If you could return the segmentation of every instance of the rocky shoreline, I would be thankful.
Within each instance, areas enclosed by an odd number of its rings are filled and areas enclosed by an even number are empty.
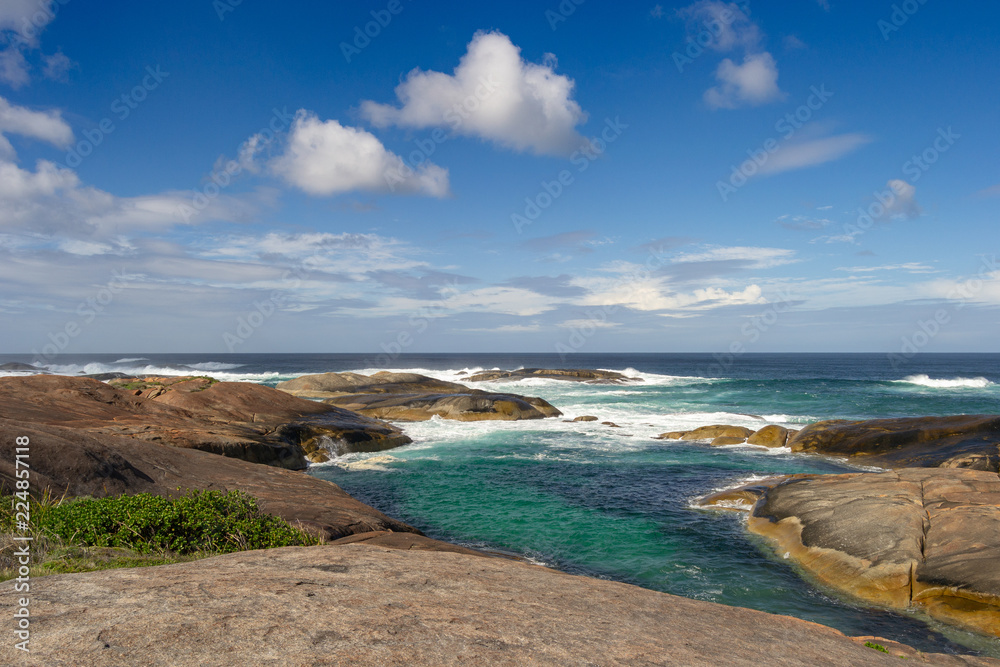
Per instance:
[[[175,498],[190,489],[243,490],[259,498],[261,508],[328,539],[329,546],[248,552],[155,569],[184,589],[186,581],[227,581],[215,594],[183,593],[174,606],[126,622],[120,600],[144,597],[151,584],[149,570],[106,571],[46,578],[47,597],[39,605],[39,637],[79,645],[78,664],[215,664],[239,634],[226,621],[206,621],[196,628],[209,653],[166,657],[161,648],[181,640],[166,630],[177,613],[204,614],[205,608],[233,620],[251,643],[260,633],[323,626],[326,630],[294,630],[283,646],[297,655],[329,654],[333,634],[343,655],[364,665],[410,656],[419,663],[451,664],[460,655],[498,664],[545,657],[548,664],[577,664],[580,656],[599,650],[612,663],[659,664],[667,654],[686,664],[750,664],[764,659],[777,664],[806,664],[804,646],[843,663],[892,661],[835,631],[798,620],[675,597],[630,586],[565,575],[434,540],[349,496],[336,485],[296,471],[346,451],[381,451],[410,442],[401,428],[377,419],[537,419],[562,415],[543,399],[481,391],[412,374],[329,374],[285,382],[277,388],[196,378],[114,378],[107,380],[47,375],[0,378],[0,485],[12,489],[14,437],[31,437],[33,490],[74,496],[148,492]],[[814,581],[868,602],[901,609],[917,607],[939,620],[1000,637],[1000,497],[998,416],[819,423],[796,432],[772,424],[756,430],[720,425],[661,435],[661,439],[781,447],[805,454],[838,456],[895,470],[889,472],[780,477],[702,499],[706,507],[748,510],[748,529],[766,538]],[[311,598],[347,586],[380,629],[348,642],[358,627],[353,615],[287,594],[296,590]],[[293,580],[258,590],[226,576],[232,568],[262,582],[264,562],[286,566]],[[1000,664],[987,658],[924,655],[887,640],[877,640],[897,654],[928,664]],[[549,620],[541,629],[499,620],[526,606]],[[287,618],[277,625],[247,621],[241,605]],[[580,632],[560,626],[554,618],[571,616],[609,633]],[[589,372],[541,371],[528,374],[584,382],[596,380]],[[721,613],[735,629],[732,642],[711,630]],[[448,575],[470,594],[445,596]],[[775,641],[796,651],[785,660],[774,658]],[[65,620],[76,604],[86,606],[89,613]],[[415,577],[426,581],[418,587],[403,583]],[[776,632],[768,634],[756,627],[765,622]],[[390,607],[412,610],[397,617]]]
[[[794,453],[845,457],[852,463],[891,469],[885,472],[868,472],[839,475],[798,475],[772,478],[702,497],[702,506],[748,511],[748,530],[768,539],[778,555],[791,560],[807,577],[838,592],[866,602],[897,609],[918,609],[933,618],[984,634],[1000,637],[1000,417],[974,415],[858,421],[835,420],[812,423],[789,439],[787,445]]]

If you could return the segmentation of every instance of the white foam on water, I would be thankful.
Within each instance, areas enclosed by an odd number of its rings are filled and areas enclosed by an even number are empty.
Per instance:
[[[994,383],[984,377],[967,378],[963,377],[934,379],[925,374],[915,374],[893,382],[899,384],[908,384],[937,389],[962,389],[967,388],[982,389],[994,386]]]
[[[220,362],[204,362],[192,365],[163,365],[132,363],[112,363],[91,362],[84,364],[50,364],[44,367],[49,373],[71,376],[110,373],[121,373],[133,376],[154,376],[175,377],[197,375],[205,375],[221,381],[262,383],[269,381],[292,379],[296,375],[282,375],[276,372],[252,373],[230,372],[243,365]]]

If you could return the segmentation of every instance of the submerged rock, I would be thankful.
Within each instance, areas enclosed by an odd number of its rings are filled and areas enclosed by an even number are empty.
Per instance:
[[[753,510],[748,529],[773,541],[779,554],[784,554],[823,584],[872,603],[898,608],[916,607],[938,619],[1000,637],[1000,478],[996,474],[977,470],[909,468],[889,472],[812,476],[788,480],[769,488]]]
[[[577,422],[587,422],[598,421],[598,418],[595,416],[583,415],[585,416],[579,416],[570,421]]]
[[[470,376],[464,379],[471,382],[510,380],[519,380],[532,378],[539,379],[550,379],[581,382],[589,384],[625,384],[631,382],[641,382],[642,378],[628,377],[620,373],[612,371],[585,369],[521,369],[513,371],[485,371]]]
[[[374,540],[358,544],[294,547],[237,553],[174,565],[50,576],[31,594],[31,653],[16,656],[12,640],[0,644],[0,660],[7,664],[100,666],[240,664],[351,665],[729,665],[736,667],[819,665],[996,665],[1000,662],[978,657],[920,653],[901,644],[876,638],[890,653],[875,651],[829,627],[797,619],[669,595],[622,583],[576,576],[510,560],[422,550],[405,542],[389,550]],[[14,617],[16,595],[0,596],[0,613]]]
[[[711,425],[701,427],[688,431],[682,431],[670,432],[659,435],[658,439],[708,440],[713,440],[720,437],[736,437],[741,442],[747,439],[754,431],[748,428],[728,425]]]

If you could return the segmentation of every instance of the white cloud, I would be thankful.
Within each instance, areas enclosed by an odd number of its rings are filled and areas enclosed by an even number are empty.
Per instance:
[[[708,42],[707,47],[720,52],[725,52],[740,47],[753,51],[763,39],[758,27],[736,3],[727,3],[714,0],[702,0],[677,11],[679,15],[688,20],[689,35],[694,38],[706,32],[714,38]]]
[[[521,316],[534,316],[555,309],[551,298],[526,289],[494,286],[453,294],[442,302],[446,309],[466,312],[471,311],[482,311]]]
[[[578,306],[614,306],[625,307],[640,311],[669,311],[676,310],[699,311],[729,306],[767,303],[759,286],[754,283],[741,290],[728,291],[720,287],[708,287],[686,292],[676,292],[671,290],[664,279],[651,277],[642,279],[618,280],[603,278],[579,278],[573,283],[588,288],[591,292],[577,301]]]
[[[887,182],[887,186],[891,191],[892,199],[891,203],[886,206],[886,212],[882,215],[891,218],[902,218],[906,219],[918,217],[922,212],[921,208],[916,201],[915,194],[916,190],[914,186],[900,179],[894,179]]]
[[[244,236],[228,238],[216,241],[202,252],[205,257],[249,261],[273,261],[276,256],[290,260],[307,272],[315,271],[347,274],[357,277],[376,271],[396,271],[422,268],[427,266],[426,262],[414,258],[416,251],[399,240],[374,234],[312,232],[295,234],[272,232],[262,236]]]
[[[721,84],[707,90],[704,95],[705,102],[712,109],[734,109],[743,105],[755,106],[783,99],[785,95],[777,85],[778,69],[774,59],[768,51],[756,54],[750,54],[745,57],[742,65],[738,65],[728,58],[722,60],[714,75]]]
[[[815,166],[838,159],[871,142],[872,137],[859,133],[851,133],[815,138],[810,138],[825,132],[823,127],[801,129],[799,135],[779,147],[760,168],[761,174],[773,174]]]
[[[24,56],[24,50],[38,47],[38,35],[55,16],[53,9],[54,3],[50,0],[4,0],[0,5],[0,33],[8,32],[7,47],[0,52],[0,80],[16,89],[30,82],[29,66]]]
[[[448,171],[427,161],[415,170],[410,169],[399,156],[387,150],[375,136],[362,129],[342,126],[335,120],[322,121],[314,114],[300,109],[290,131],[285,152],[268,163],[270,169],[288,183],[312,195],[325,196],[356,190],[421,194],[442,198],[449,194]],[[258,137],[251,137],[240,151],[240,162],[253,160],[260,142]]]
[[[606,320],[594,319],[573,319],[561,322],[556,326],[567,328],[573,328],[577,329],[590,327],[593,328],[612,328],[621,326],[621,322],[611,322]]]
[[[30,80],[30,76],[28,72],[28,66],[23,54],[20,50],[14,47],[10,47],[0,52],[0,81],[7,84],[16,89],[27,84]]]
[[[796,262],[794,250],[778,248],[737,246],[735,247],[708,247],[699,252],[682,253],[673,257],[672,261],[676,263],[722,261],[736,260],[749,262],[754,269],[771,268]]]
[[[935,268],[926,264],[917,262],[910,262],[901,264],[877,266],[865,267],[839,267],[835,270],[856,273],[861,273],[881,271],[895,271],[900,270],[915,274],[932,273],[939,272]]]
[[[24,107],[12,105],[4,98],[0,96],[0,134],[17,134],[47,142],[57,147],[64,148],[72,143],[74,136],[71,128],[62,118],[58,111],[33,111]],[[0,148],[0,157],[5,156]],[[6,156],[12,158],[12,153]]]
[[[377,128],[392,125],[416,128],[447,127],[456,134],[481,138],[510,149],[541,154],[568,155],[585,142],[574,128],[586,120],[586,115],[573,98],[574,80],[554,72],[555,56],[547,56],[542,65],[522,61],[519,48],[504,34],[497,32],[477,32],[453,74],[415,69],[395,88],[401,107],[369,101],[362,103],[361,111]]]
[[[46,78],[63,82],[67,80],[69,70],[75,66],[72,60],[60,51],[54,54],[43,56],[44,65],[43,74]]]

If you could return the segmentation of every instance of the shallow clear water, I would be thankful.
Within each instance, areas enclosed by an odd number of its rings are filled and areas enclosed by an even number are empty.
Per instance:
[[[742,514],[692,508],[692,498],[768,474],[857,470],[842,462],[744,446],[711,448],[705,444],[653,440],[656,434],[720,422],[758,428],[768,422],[795,426],[826,418],[863,418],[1000,412],[1000,355],[927,355],[895,370],[884,355],[747,355],[727,365],[709,355],[580,355],[561,360],[555,355],[412,355],[395,359],[392,366],[460,382],[462,373],[482,368],[577,367],[614,369],[643,377],[644,382],[623,386],[592,385],[542,380],[483,384],[479,387],[544,397],[570,417],[588,414],[619,424],[617,429],[594,422],[567,423],[562,420],[463,423],[439,420],[401,425],[415,444],[386,452],[342,457],[336,463],[313,467],[310,473],[337,483],[354,496],[441,539],[514,553],[569,572],[612,579],[689,597],[787,614],[833,626],[850,635],[881,635],[927,650],[965,650],[954,641],[1000,656],[1000,644],[915,618],[842,601],[804,582],[787,563],[744,531]],[[351,370],[366,373],[382,370],[363,355],[145,355],[141,360],[93,357],[60,359],[51,369],[63,372],[197,373],[272,384],[303,373]]]

